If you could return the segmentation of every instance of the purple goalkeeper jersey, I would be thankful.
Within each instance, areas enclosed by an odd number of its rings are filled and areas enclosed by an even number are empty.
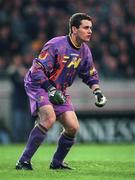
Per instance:
[[[42,84],[48,81],[49,80],[56,88],[60,90],[65,91],[67,87],[71,86],[74,80],[77,75],[82,79],[82,81],[90,87],[94,84],[98,84],[99,82],[98,74],[94,66],[91,52],[89,48],[86,43],[82,43],[81,47],[80,48],[76,48],[71,41],[69,36],[62,36],[51,39],[50,41],[49,41],[44,45],[42,50],[38,57],[33,60],[33,62],[32,66],[29,70],[25,78],[25,87],[35,87],[40,88]]]

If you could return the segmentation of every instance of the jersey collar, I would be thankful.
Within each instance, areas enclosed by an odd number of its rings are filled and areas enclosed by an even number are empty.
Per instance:
[[[72,48],[73,46],[73,48],[78,50],[82,47],[80,45],[79,47],[74,44],[70,36],[71,35],[67,35],[67,39],[68,41]]]

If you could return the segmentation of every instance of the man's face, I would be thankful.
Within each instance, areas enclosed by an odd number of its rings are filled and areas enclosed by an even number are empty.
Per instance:
[[[92,33],[92,22],[88,20],[82,20],[81,22],[81,26],[80,24],[79,28],[75,28],[74,31],[74,32],[76,35],[77,40],[84,42],[86,42],[90,41],[90,40]]]

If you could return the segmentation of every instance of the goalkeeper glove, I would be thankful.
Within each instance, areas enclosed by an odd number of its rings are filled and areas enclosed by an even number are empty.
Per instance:
[[[51,103],[56,105],[60,105],[66,102],[66,98],[63,94],[62,91],[56,89],[55,87],[51,86],[52,87],[48,88],[48,91],[49,99]]]
[[[96,88],[93,92],[93,93],[95,96],[96,101],[95,104],[97,107],[102,107],[106,104],[107,100],[105,96],[104,96],[99,88]]]

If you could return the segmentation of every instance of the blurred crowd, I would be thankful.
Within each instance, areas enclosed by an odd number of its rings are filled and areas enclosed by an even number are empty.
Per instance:
[[[135,78],[135,0],[61,0],[0,0],[0,79],[7,77],[11,80],[14,90],[12,96],[13,120],[12,124],[13,128],[13,132],[11,132],[14,142],[25,141],[24,133],[27,132],[26,129],[30,129],[31,125],[27,120],[29,116],[27,99],[23,85],[23,79],[28,69],[31,65],[33,59],[40,51],[44,43],[55,36],[64,35],[68,34],[68,22],[69,18],[73,13],[80,12],[85,12],[92,16],[93,20],[93,30],[92,41],[88,44],[92,51],[95,64],[99,72],[101,78],[106,79],[114,79],[118,78],[123,79],[128,79]],[[22,134],[22,136],[18,136],[18,132]]]
[[[19,59],[19,66],[23,66],[24,68],[28,68],[31,64],[33,57],[40,51],[42,46],[46,41],[55,36],[63,35],[68,34],[68,20],[70,16],[74,13],[79,12],[85,12],[92,16],[94,25],[93,28],[93,32],[92,41],[89,45],[92,49],[94,60],[99,71],[99,72],[103,78],[134,78],[135,76],[135,4],[135,0],[76,0],[29,0],[0,0],[0,74],[4,75],[10,72],[14,65],[16,68],[16,59]]]

